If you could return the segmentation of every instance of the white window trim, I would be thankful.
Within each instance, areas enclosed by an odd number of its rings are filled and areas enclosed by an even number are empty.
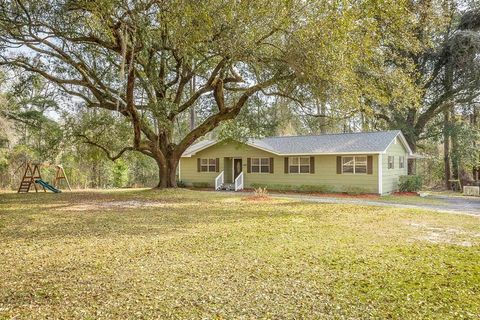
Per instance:
[[[265,157],[251,157],[250,160],[250,173],[253,174],[269,174],[271,170],[270,164],[271,166],[270,159],[271,158]],[[258,159],[259,161],[259,166],[258,164],[259,170],[259,172],[254,172],[253,169],[253,159]],[[268,161],[268,165],[261,165],[261,159],[267,159]],[[266,172],[261,172],[261,167],[263,166],[268,166],[268,171]]]
[[[368,156],[366,155],[353,155],[349,156],[343,156],[341,157],[342,161],[341,166],[341,170],[342,174],[351,175],[364,175],[368,174]],[[366,167],[366,169],[364,173],[357,173],[355,172],[356,164],[356,157],[365,157],[367,162]],[[344,165],[343,163],[343,159],[346,158],[350,158],[353,157],[353,172],[343,172]]]
[[[200,173],[208,173],[217,172],[217,165],[216,158],[204,158],[200,158]],[[206,164],[207,170],[208,171],[203,171],[201,167],[206,165],[202,165],[202,160],[205,159],[207,160],[207,166]],[[210,160],[212,160],[213,159],[215,162],[215,168],[212,172],[210,169]]]
[[[295,174],[311,174],[311,168],[310,161],[310,157],[306,156],[294,156],[292,157],[288,157],[288,173]],[[308,168],[309,168],[308,172],[300,172],[300,166],[307,166],[306,164],[302,165],[301,164],[300,158],[307,158],[308,160]],[[296,158],[298,159],[298,163],[297,168],[298,166],[298,172],[291,172],[290,170],[291,166],[296,166],[291,164],[291,160],[292,158]]]

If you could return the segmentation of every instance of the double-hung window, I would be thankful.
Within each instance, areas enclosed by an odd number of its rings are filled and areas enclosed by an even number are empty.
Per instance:
[[[268,158],[251,158],[251,172],[254,173],[270,173],[270,159]]]
[[[216,170],[216,159],[212,158],[204,158],[200,159],[200,171],[203,172],[215,172]]]
[[[290,157],[289,160],[289,173],[310,173],[311,168],[310,167],[310,157]]]
[[[403,156],[399,156],[399,168],[402,168],[402,170],[405,166],[405,157]]]
[[[342,157],[342,173],[361,174],[366,174],[367,172],[367,157],[365,156],[346,156]]]
[[[388,156],[388,169],[394,169],[394,156]]]

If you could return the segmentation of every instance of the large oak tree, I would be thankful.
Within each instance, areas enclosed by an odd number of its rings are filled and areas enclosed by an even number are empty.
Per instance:
[[[7,0],[0,3],[0,64],[41,75],[88,108],[99,108],[119,115],[129,121],[133,138],[115,153],[86,131],[82,136],[86,142],[97,145],[114,161],[127,151],[137,151],[155,159],[159,168],[159,187],[176,187],[176,170],[180,156],[190,145],[224,121],[235,118],[252,96],[288,95],[283,92],[287,87],[290,91],[298,87],[308,88],[323,86],[334,88],[337,98],[353,104],[359,100],[365,87],[365,80],[357,70],[361,69],[382,74],[383,59],[388,59],[383,50],[389,44],[402,41],[408,47],[409,21],[406,1],[335,1],[255,0],[249,1],[219,0],[188,1],[148,0],[130,1],[126,0]],[[210,96],[212,101],[205,118],[181,136],[174,134],[178,119],[187,114],[194,105]],[[369,94],[378,89],[369,86]],[[190,85],[195,78],[195,86]]]
[[[429,130],[428,126],[437,118],[445,113],[449,113],[454,106],[467,104],[474,101],[480,97],[480,7],[470,7],[466,10],[460,11],[454,1],[443,1],[430,0],[411,3],[411,11],[415,12],[416,17],[412,22],[415,37],[420,46],[415,50],[409,50],[402,46],[392,46],[388,48],[397,59],[389,62],[393,69],[405,69],[404,61],[410,61],[411,75],[418,92],[418,98],[417,103],[391,100],[387,103],[369,103],[373,110],[373,115],[393,129],[402,129],[412,149],[416,150],[421,141],[430,138],[432,133],[436,134],[437,130]],[[391,91],[397,89],[392,86]]]

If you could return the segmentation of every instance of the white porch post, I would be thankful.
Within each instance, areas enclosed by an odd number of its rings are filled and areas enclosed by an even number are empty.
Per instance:
[[[378,156],[378,192],[381,196],[383,192],[383,185],[382,187],[383,177],[383,155],[380,153]]]

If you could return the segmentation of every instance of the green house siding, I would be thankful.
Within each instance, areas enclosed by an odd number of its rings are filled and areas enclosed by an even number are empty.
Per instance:
[[[378,155],[372,155],[372,174],[337,174],[337,156],[333,155],[327,155],[315,156],[314,173],[307,173],[297,174],[284,172],[284,157],[274,155],[268,152],[243,144],[235,142],[221,142],[213,146],[199,152],[190,158],[186,157],[182,158],[180,164],[180,179],[187,185],[191,185],[194,183],[207,183],[213,187],[215,178],[220,173],[214,172],[198,172],[197,167],[197,158],[220,158],[219,171],[225,171],[225,182],[231,182],[232,178],[231,172],[232,160],[229,158],[241,158],[244,176],[244,184],[247,189],[253,185],[263,185],[267,186],[282,185],[294,187],[303,185],[312,186],[324,186],[333,191],[358,191],[370,193],[378,193]],[[260,157],[273,158],[273,173],[247,173],[247,158],[253,158]]]
[[[398,190],[398,185],[399,177],[403,175],[407,175],[407,159],[408,153],[406,149],[397,137],[396,139],[396,143],[392,142],[392,143],[387,149],[386,153],[382,157],[382,193],[385,194],[393,192]],[[394,169],[388,169],[388,156],[393,156],[394,162]],[[402,156],[405,158],[404,168],[399,168],[399,157]]]

